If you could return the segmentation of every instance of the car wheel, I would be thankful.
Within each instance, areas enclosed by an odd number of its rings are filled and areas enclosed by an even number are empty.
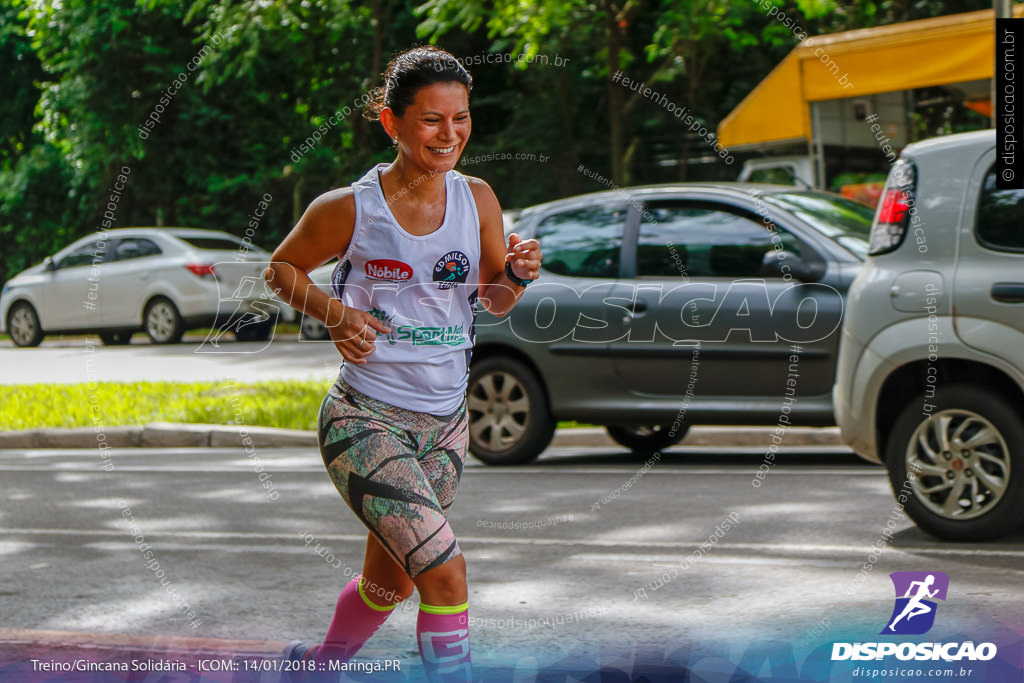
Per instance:
[[[328,329],[322,322],[311,316],[303,314],[301,317],[300,328],[300,340],[319,341],[331,339]]]
[[[537,458],[550,442],[554,434],[555,422],[549,412],[548,401],[540,380],[524,363],[510,358],[489,357],[471,366],[467,396],[470,438],[469,448],[475,457],[490,465],[507,465],[527,463]]]
[[[41,327],[38,316],[33,306],[24,300],[13,305],[9,312],[7,322],[7,330],[14,344],[19,347],[35,347],[39,345],[44,337],[44,333]]]
[[[951,384],[937,389],[933,397],[918,396],[900,415],[887,441],[886,454],[891,485],[898,499],[903,495],[906,513],[923,530],[942,539],[957,541],[971,541],[991,539],[1013,532],[1024,523],[1024,420],[1007,400],[991,392],[969,384]],[[928,416],[921,412],[926,402],[936,407]]]
[[[155,344],[174,344],[180,341],[184,333],[184,323],[175,305],[169,299],[158,297],[150,301],[145,310],[144,317],[144,328],[151,341]]]
[[[125,331],[118,332],[106,332],[98,334],[103,344],[109,346],[126,345],[130,343],[133,332]]]
[[[606,430],[611,438],[619,444],[633,451],[643,453],[649,453],[662,450],[680,442],[685,438],[690,425],[683,424],[675,427],[663,425],[645,426],[606,426]]]

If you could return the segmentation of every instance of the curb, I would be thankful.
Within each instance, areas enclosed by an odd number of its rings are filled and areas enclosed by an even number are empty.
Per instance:
[[[157,422],[139,426],[109,427],[99,431],[91,427],[64,429],[51,428],[0,433],[0,449],[77,448],[95,448],[102,444],[114,448],[158,448],[181,447],[208,448],[253,446],[258,448],[317,447],[317,437],[313,431],[272,428],[203,424],[185,424]]]
[[[0,449],[67,449],[94,448],[104,445],[113,448],[318,448],[318,440],[314,431],[242,426],[156,422],[140,426],[109,427],[100,431],[90,427],[66,429],[51,428],[0,433]],[[768,448],[772,443],[775,427],[757,427],[708,426],[692,428],[680,446],[715,447]],[[551,447],[593,447],[621,449],[602,428],[557,429]],[[845,446],[837,427],[821,428],[793,427],[785,430],[780,446]]]

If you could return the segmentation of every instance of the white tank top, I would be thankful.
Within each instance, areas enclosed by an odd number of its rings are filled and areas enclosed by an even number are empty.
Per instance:
[[[332,275],[332,294],[347,306],[366,311],[386,322],[392,331],[387,335],[377,335],[375,352],[368,357],[366,364],[343,363],[340,377],[355,389],[371,397],[408,410],[442,415],[456,411],[464,397],[473,342],[480,257],[480,225],[475,201],[466,178],[453,169],[445,174],[446,206],[442,225],[429,235],[413,236],[399,225],[386,202],[381,188],[379,172],[387,166],[382,163],[369,170],[353,187],[356,210],[355,224],[351,242]]]

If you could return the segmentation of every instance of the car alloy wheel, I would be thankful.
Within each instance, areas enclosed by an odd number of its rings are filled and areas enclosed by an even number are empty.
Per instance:
[[[997,505],[1005,493],[1011,470],[1008,448],[997,428],[982,416],[968,410],[951,409],[940,412],[921,422],[910,438],[905,456],[908,470],[918,474],[910,484],[918,498],[929,511],[944,518],[970,520],[984,515]]]
[[[524,463],[535,459],[549,444],[554,433],[555,422],[549,414],[546,395],[536,375],[522,362],[510,358],[490,357],[472,365],[467,396],[471,452],[484,463],[495,465]]]
[[[8,316],[8,332],[15,345],[19,347],[34,347],[40,344],[44,336],[37,313],[31,305],[22,301],[13,306]]]
[[[530,406],[530,401],[519,381],[511,374],[495,372],[480,378],[471,401],[472,409],[479,415],[473,423],[483,441],[489,449],[496,451],[504,450],[519,441],[527,428]]]
[[[145,331],[154,344],[172,344],[180,341],[184,332],[184,326],[177,309],[172,302],[163,298],[157,298],[150,302],[146,309],[145,316]]]
[[[904,489],[907,513],[924,531],[949,540],[982,540],[1002,536],[1019,528],[1024,519],[1024,416],[993,389],[966,384],[952,384],[938,388],[933,397],[919,396],[907,406],[893,427],[886,450],[892,487],[898,497]],[[921,411],[925,403],[936,407],[928,413]]]

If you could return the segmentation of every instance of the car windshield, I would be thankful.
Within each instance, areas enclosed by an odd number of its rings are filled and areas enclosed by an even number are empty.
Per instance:
[[[182,241],[196,248],[206,250],[226,250],[230,251],[245,247],[250,250],[255,251],[265,251],[254,245],[247,245],[241,240],[236,241],[227,238],[215,237],[207,237],[187,236],[175,235]]]
[[[762,196],[765,202],[786,210],[840,244],[853,254],[862,259],[867,257],[870,233],[875,211],[871,208],[858,202],[834,195],[810,192],[782,192]]]

